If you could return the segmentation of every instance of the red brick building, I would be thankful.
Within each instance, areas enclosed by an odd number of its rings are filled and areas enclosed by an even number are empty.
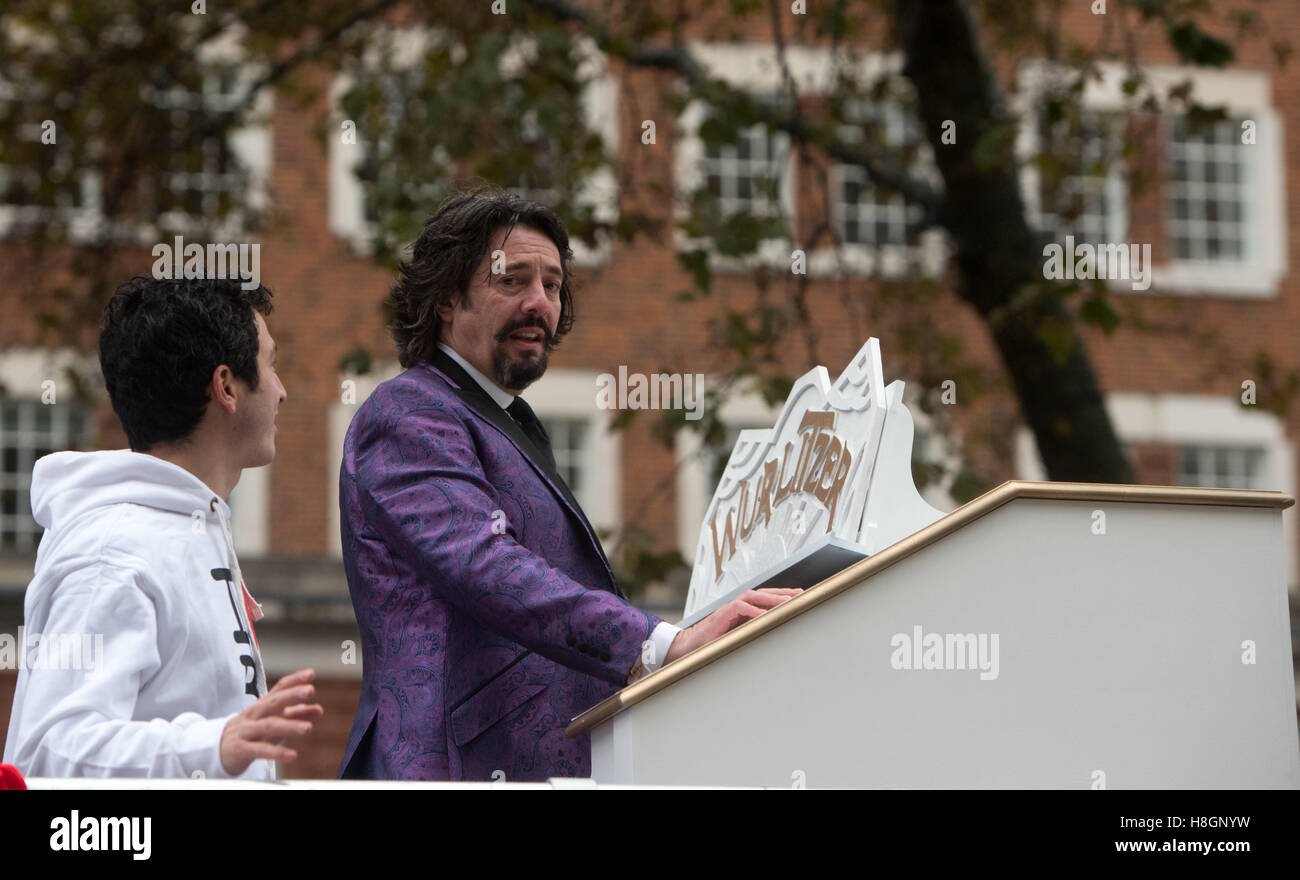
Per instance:
[[[1300,367],[1300,83],[1263,40],[1242,41],[1228,70],[1180,69],[1157,30],[1141,36],[1141,57],[1154,79],[1171,85],[1190,77],[1203,103],[1225,105],[1228,120],[1207,132],[1190,132],[1177,115],[1123,112],[1121,64],[1104,62],[1081,98],[1087,111],[1127,129],[1137,147],[1125,163],[1153,174],[1156,185],[1131,193],[1123,162],[1074,180],[1086,210],[1058,228],[1091,240],[1148,243],[1154,268],[1149,290],[1110,285],[1126,322],[1111,336],[1089,329],[1088,349],[1140,482],[1273,489],[1295,496],[1300,407],[1274,416],[1275,384],[1254,355],[1265,351],[1278,374]],[[337,478],[342,439],[352,413],[374,384],[397,369],[379,308],[393,277],[368,254],[365,189],[352,170],[362,148],[316,130],[337,131],[340,76],[318,66],[303,80],[318,99],[308,106],[268,94],[266,122],[240,131],[237,150],[260,173],[271,220],[261,235],[261,278],[277,295],[269,326],[278,343],[287,400],[280,410],[275,464],[244,476],[232,499],[237,544],[250,588],[269,610],[258,632],[272,677],[309,664],[317,669],[327,713],[290,776],[333,776],[359,694],[361,659],[339,553]],[[671,76],[610,63],[583,99],[618,171],[594,190],[603,212],[637,211],[671,221],[672,193],[703,182],[733,210],[772,211],[757,195],[761,178],[777,180],[776,206],[794,220],[795,240],[768,242],[763,256],[788,274],[792,247],[806,248],[808,273],[804,299],[816,337],[791,332],[781,345],[781,369],[794,376],[820,362],[835,375],[869,335],[881,338],[887,380],[908,379],[908,402],[938,393],[922,354],[905,344],[918,314],[898,304],[886,283],[920,266],[941,284],[923,319],[962,342],[964,358],[990,379],[979,395],[958,380],[947,452],[991,484],[1010,478],[1044,478],[983,322],[951,292],[941,235],[907,243],[908,208],[894,197],[876,199],[857,172],[756,129],[731,148],[707,149],[696,135],[703,111],[692,105],[678,116],[668,98]],[[746,269],[716,258],[713,296],[693,303],[676,298],[690,283],[674,242],[641,238],[630,244],[611,239],[578,255],[577,324],[527,398],[550,427],[559,461],[598,529],[645,528],[660,551],[678,547],[689,561],[711,487],[709,461],[687,431],[667,446],[653,436],[654,413],[641,413],[624,432],[606,430],[613,413],[596,408],[598,376],[609,372],[720,375],[729,363],[708,322],[728,309],[751,311],[788,297],[789,278],[762,289]],[[79,351],[39,345],[40,282],[0,290],[0,451],[0,632],[16,633],[38,534],[25,494],[34,456],[58,448],[120,448],[125,439],[105,404],[41,403],[49,381],[94,351],[91,332]],[[740,88],[774,91],[780,76],[765,19],[745,29],[755,42],[721,42],[700,28],[691,47],[702,64]],[[994,59],[1007,94],[1028,117],[1049,70],[1034,55],[1003,52]],[[787,59],[802,94],[814,103],[832,59],[828,49],[794,45]],[[752,395],[730,401],[723,412],[733,428],[762,425],[773,413]],[[643,602],[671,620],[686,596],[679,578],[647,590]],[[1068,31],[1083,44],[1101,39],[1104,22],[1081,5],[1068,14]],[[1045,225],[1053,222],[1032,166],[1023,172],[1025,201]],[[1287,512],[1288,580],[1295,606],[1300,532]],[[376,367],[363,376],[338,371],[345,355],[361,348],[373,353]],[[865,107],[901,138],[910,124],[897,107]],[[1269,23],[1271,37],[1300,44],[1300,23],[1281,17]],[[5,732],[14,672],[0,670],[0,737]],[[121,254],[118,276],[149,269],[146,249]],[[865,53],[859,62],[866,71],[898,63],[894,55]],[[1024,125],[1020,145],[1026,156],[1036,150],[1037,126]],[[941,482],[926,494],[943,510],[954,506]],[[809,238],[819,216],[830,216],[834,234]],[[23,206],[0,206],[0,226]],[[655,143],[643,142],[646,120],[655,122]],[[16,254],[17,242],[0,240],[0,253]]]

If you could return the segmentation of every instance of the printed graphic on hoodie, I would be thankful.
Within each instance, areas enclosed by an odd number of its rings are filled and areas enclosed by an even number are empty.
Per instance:
[[[245,630],[244,620],[237,607],[234,591],[233,577],[229,568],[215,568],[210,571],[213,579],[226,582],[228,596],[237,626],[233,633],[234,641],[241,645],[252,647],[254,638],[250,635],[251,625]],[[256,661],[251,650],[240,654],[240,661],[245,669],[245,693],[255,697],[260,697],[257,679]]]

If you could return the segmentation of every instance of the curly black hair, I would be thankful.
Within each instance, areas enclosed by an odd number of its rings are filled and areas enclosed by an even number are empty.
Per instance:
[[[550,208],[497,188],[481,188],[452,196],[437,209],[414,244],[412,258],[399,266],[400,276],[388,297],[389,329],[397,345],[400,364],[405,368],[430,360],[438,345],[442,324],[437,307],[464,304],[474,272],[486,256],[494,232],[503,228],[508,232],[520,224],[548,236],[559,252],[563,277],[560,293],[561,311],[553,346],[572,328],[575,319],[569,267],[574,256],[561,221]]]
[[[132,450],[146,452],[156,444],[178,441],[188,437],[201,421],[209,399],[208,387],[215,369],[224,364],[255,391],[259,384],[258,357],[259,343],[254,311],[268,316],[272,311],[271,292],[262,285],[246,290],[238,278],[158,279],[141,273],[120,285],[103,310],[99,346],[100,364],[114,411],[119,416]]]

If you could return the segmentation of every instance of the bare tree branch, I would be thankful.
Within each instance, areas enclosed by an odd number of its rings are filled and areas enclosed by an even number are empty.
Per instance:
[[[522,0],[560,20],[580,24],[601,50],[633,66],[675,72],[697,93],[707,94],[710,101],[744,111],[772,129],[786,133],[796,142],[814,145],[832,158],[844,163],[860,166],[873,184],[898,193],[923,209],[919,225],[924,229],[945,222],[941,214],[943,198],[931,183],[910,174],[896,163],[880,156],[867,145],[841,138],[835,125],[810,123],[799,115],[797,104],[789,110],[759,102],[742,90],[712,76],[683,45],[652,47],[629,41],[621,34],[616,40],[606,24],[590,11],[565,0]]]

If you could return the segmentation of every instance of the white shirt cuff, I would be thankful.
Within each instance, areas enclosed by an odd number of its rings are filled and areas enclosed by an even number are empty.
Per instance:
[[[652,632],[649,640],[653,646],[648,659],[643,656],[643,664],[646,674],[652,673],[662,666],[674,639],[682,630],[677,626],[661,621]]]

